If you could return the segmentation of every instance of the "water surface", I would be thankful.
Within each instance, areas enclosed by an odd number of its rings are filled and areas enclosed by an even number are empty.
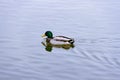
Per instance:
[[[8,1],[2,0],[0,2],[0,80],[39,80],[120,80],[120,61],[119,56],[120,58],[120,26],[119,28],[120,22],[120,1],[118,0],[74,0],[51,0],[53,1],[45,0],[19,0],[21,1],[13,0]],[[67,50],[62,48],[55,48],[50,52],[46,51],[44,46],[40,43],[44,40],[40,37],[46,30],[51,30],[54,34],[54,36],[58,35],[62,35],[74,38],[75,40],[75,47]]]

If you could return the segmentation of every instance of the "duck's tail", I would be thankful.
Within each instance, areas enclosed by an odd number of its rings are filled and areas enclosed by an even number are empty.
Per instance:
[[[71,44],[75,43],[74,42],[74,39],[70,39],[68,42]]]

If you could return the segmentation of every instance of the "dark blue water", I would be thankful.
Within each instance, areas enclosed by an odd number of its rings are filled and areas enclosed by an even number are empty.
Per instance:
[[[120,21],[120,0],[99,0],[101,1],[95,0],[68,0],[64,1],[60,0],[19,0],[21,1],[13,0],[1,0],[0,3],[0,80],[119,80],[120,78]],[[70,49],[58,48],[53,47],[52,52],[46,51],[45,47],[40,43],[44,40],[41,36],[46,30],[51,30],[55,36],[60,35],[71,37],[75,39],[75,47]]]

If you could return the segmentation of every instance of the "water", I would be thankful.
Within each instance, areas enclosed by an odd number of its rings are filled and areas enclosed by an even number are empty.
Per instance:
[[[120,80],[120,58],[119,60],[120,54],[120,33],[119,29],[120,21],[120,0],[99,0],[101,1],[95,0],[51,0],[53,1],[47,0],[19,0],[21,1],[15,0],[1,0],[0,3],[0,80],[39,80]],[[53,50],[50,52],[45,50],[45,47],[41,43],[44,39],[40,37],[46,30],[51,30],[54,34],[54,36],[58,35],[62,35],[71,37],[75,39],[75,47],[70,49],[58,48],[53,47]]]

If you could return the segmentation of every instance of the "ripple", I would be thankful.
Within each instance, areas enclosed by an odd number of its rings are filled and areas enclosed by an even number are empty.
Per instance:
[[[103,65],[110,68],[113,67],[111,68],[116,68],[116,66],[119,66],[119,61],[117,65],[117,58],[115,62],[114,58],[118,57],[116,56],[113,57],[112,55],[113,55],[111,51],[110,53],[106,50],[104,50],[104,46],[98,45],[94,48],[94,44],[88,43],[90,41],[86,40],[86,42],[79,44],[81,45],[75,45],[77,46],[74,50],[73,52],[78,54],[78,55],[84,59],[87,59],[96,63],[97,66],[97,63],[101,64],[105,64]],[[101,40],[97,40],[94,42],[98,44],[98,42],[101,43],[101,41]],[[104,39],[102,42],[104,41],[104,44],[105,42],[106,41],[107,41],[106,37],[105,40]],[[88,44],[92,44],[90,45],[88,47]],[[114,54],[114,51],[113,52]]]
[[[2,44],[6,43],[10,43],[12,39],[9,37],[0,37],[0,43],[4,43]]]

